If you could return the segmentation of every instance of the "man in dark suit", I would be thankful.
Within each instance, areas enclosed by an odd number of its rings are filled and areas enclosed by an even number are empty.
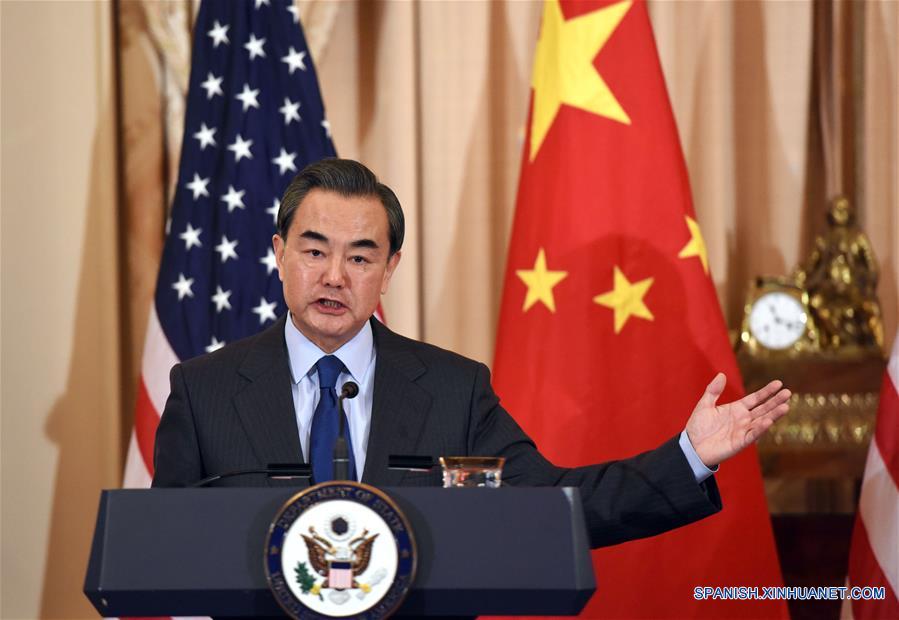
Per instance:
[[[507,484],[578,486],[581,492],[593,547],[659,533],[704,517],[721,509],[713,468],[751,443],[787,410],[788,393],[776,382],[731,404],[715,405],[725,386],[720,373],[708,387],[687,422],[685,430],[656,449],[625,460],[571,469],[558,468],[549,463],[501,405],[492,389],[486,366],[447,351],[394,334],[372,317],[400,259],[405,225],[397,197],[359,162],[337,159],[318,162],[298,173],[284,194],[273,244],[289,314],[262,333],[172,368],[171,391],[157,432],[154,486],[184,486],[211,474],[264,467],[267,463],[309,460],[318,483],[330,478],[331,449],[338,431],[334,387],[351,380],[361,387],[347,412],[352,477],[373,485],[439,484],[439,474],[407,473],[387,470],[388,454],[455,455],[495,455],[507,458],[502,480]],[[226,479],[221,484],[271,484],[264,476]]]

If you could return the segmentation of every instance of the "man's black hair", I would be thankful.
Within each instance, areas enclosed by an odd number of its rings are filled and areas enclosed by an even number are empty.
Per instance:
[[[286,242],[288,232],[297,209],[310,191],[316,188],[337,193],[345,197],[375,197],[379,199],[387,214],[390,246],[389,256],[393,255],[401,249],[404,238],[404,215],[398,199],[393,191],[387,186],[381,183],[373,172],[361,163],[353,160],[336,158],[328,158],[308,165],[291,180],[282,198],[277,220],[278,233]]]

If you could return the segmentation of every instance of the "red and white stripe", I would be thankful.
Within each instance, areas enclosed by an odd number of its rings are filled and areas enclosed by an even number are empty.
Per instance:
[[[169,371],[179,360],[162,329],[154,305],[151,306],[142,360],[141,376],[139,383],[135,411],[135,424],[132,433],[125,468],[123,486],[127,488],[149,488],[153,475],[153,455],[156,429],[167,398],[169,394]]]
[[[862,587],[869,586],[884,587],[886,592],[885,601],[857,600],[843,606],[843,617],[861,620],[874,619],[899,619],[899,521],[899,338],[894,344],[881,391],[875,432],[871,442],[865,469],[849,560],[848,585]]]

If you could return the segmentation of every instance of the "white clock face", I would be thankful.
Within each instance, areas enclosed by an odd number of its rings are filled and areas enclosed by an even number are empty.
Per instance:
[[[801,303],[794,297],[782,292],[770,292],[759,297],[753,305],[749,318],[749,328],[751,333],[761,345],[769,349],[780,350],[787,349],[800,339],[806,329],[808,318]]]

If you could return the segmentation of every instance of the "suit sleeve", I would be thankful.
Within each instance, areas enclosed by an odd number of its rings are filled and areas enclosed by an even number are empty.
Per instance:
[[[534,443],[502,407],[490,384],[489,370],[480,363],[473,386],[469,438],[469,454],[490,454],[507,458],[503,473],[503,483],[521,486],[561,486],[578,487],[581,494],[591,546],[595,548],[655,535],[698,520],[721,510],[721,499],[713,476],[699,485],[675,436],[657,448],[631,458],[570,469],[556,467],[540,454]]]
[[[170,372],[170,392],[157,430],[154,454],[154,466],[153,487],[180,487],[187,486],[203,478],[204,473],[191,404],[182,366],[177,363]]]

